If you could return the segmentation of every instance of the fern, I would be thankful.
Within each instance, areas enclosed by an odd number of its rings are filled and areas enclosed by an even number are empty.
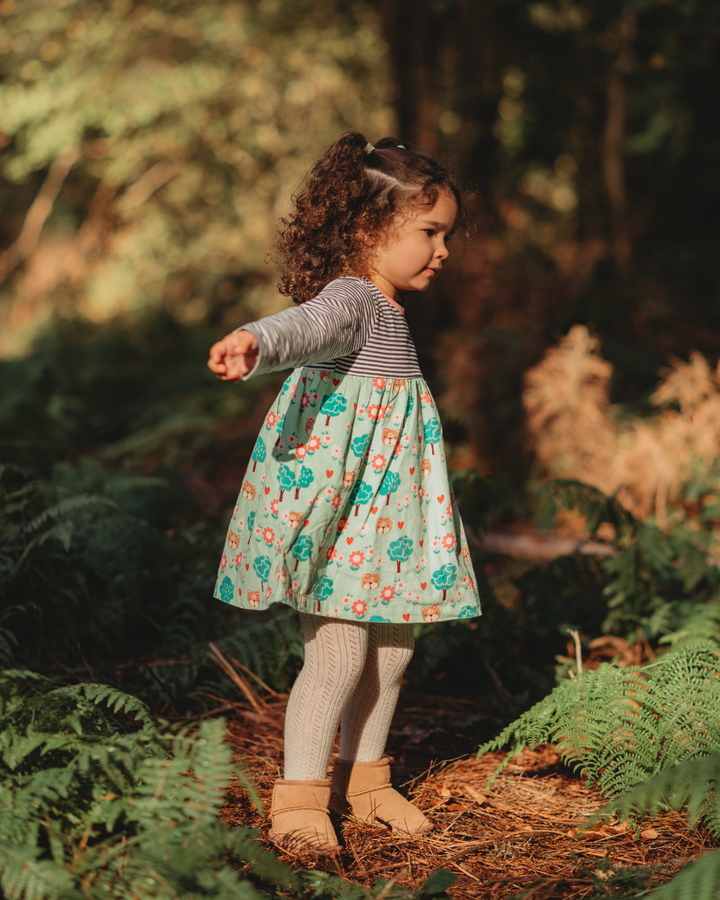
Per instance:
[[[653,895],[653,900],[716,900],[720,893],[720,851],[715,851],[704,856],[685,867],[668,883],[660,887]]]
[[[693,825],[702,820],[716,839],[720,838],[720,754],[715,754],[671,767],[629,791],[605,806],[593,819],[613,814],[626,818],[650,814],[666,808],[677,810],[685,808],[689,823]],[[681,870],[672,881],[658,889],[652,896],[657,900],[715,900],[720,892],[720,851],[714,851],[703,856]]]
[[[708,560],[708,550],[714,538],[709,529],[689,530],[681,524],[667,530],[637,519],[614,499],[606,496],[596,488],[576,481],[558,480],[543,486],[540,497],[545,520],[551,522],[560,507],[579,511],[585,517],[588,530],[593,537],[601,525],[606,523],[613,526],[615,555],[603,559],[600,565],[607,608],[602,629],[603,633],[620,633],[635,641],[639,626],[649,638],[657,638],[682,626],[683,620],[692,614],[698,603],[712,600],[720,590],[720,570]],[[691,591],[694,603],[687,601]]]
[[[609,797],[616,796],[675,764],[720,752],[720,737],[715,724],[720,716],[720,683],[717,654],[704,647],[694,647],[671,652],[651,666],[622,668],[607,664],[563,683],[479,750],[479,754],[511,745],[510,755],[519,753],[524,747],[550,742],[557,743],[558,752],[565,761]]]
[[[98,684],[57,687],[46,678],[30,672],[15,670],[0,674],[0,891],[5,900],[98,900],[138,896],[146,900],[253,900],[281,896],[291,900],[371,900],[377,893],[390,900],[442,900],[449,879],[437,872],[420,892],[379,885],[375,892],[325,873],[292,871],[258,843],[256,832],[244,827],[229,830],[218,815],[232,771],[231,750],[222,721],[204,721],[198,730],[162,731],[153,725],[142,702],[113,688]],[[239,770],[241,783],[248,776]]]
[[[720,717],[720,676],[717,651],[707,642],[689,647],[679,640],[680,647],[649,666],[622,669],[608,663],[560,684],[547,696],[479,750],[478,755],[510,745],[510,751],[492,778],[522,749],[553,741],[562,759],[613,800],[596,817],[616,813],[626,820],[665,808],[686,809],[691,825],[701,819],[716,838],[720,838],[720,733],[716,725]],[[664,900],[715,900],[720,884],[720,850],[692,864],[652,896]]]

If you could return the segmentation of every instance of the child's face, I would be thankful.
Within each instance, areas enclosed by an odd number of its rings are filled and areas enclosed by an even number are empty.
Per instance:
[[[456,200],[449,194],[443,191],[433,207],[420,209],[390,228],[385,239],[375,248],[371,264],[370,279],[383,291],[395,300],[399,292],[425,290],[437,275],[449,253],[445,242],[453,228],[457,212]]]

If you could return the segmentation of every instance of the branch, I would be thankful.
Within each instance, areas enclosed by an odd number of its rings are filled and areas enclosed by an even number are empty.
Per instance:
[[[117,205],[121,212],[126,213],[131,209],[141,205],[161,187],[178,173],[182,167],[180,161],[161,161],[154,165],[132,184],[127,189]]]
[[[80,156],[79,147],[74,147],[58,156],[51,164],[45,179],[35,199],[29,209],[19,236],[0,256],[0,285],[15,268],[32,253],[38,243],[42,229],[52,210],[55,201],[70,170]]]

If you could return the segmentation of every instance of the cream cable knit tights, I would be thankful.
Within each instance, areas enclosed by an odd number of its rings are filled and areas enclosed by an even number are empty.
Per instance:
[[[345,760],[372,762],[381,759],[398,697],[402,676],[413,652],[414,638],[411,625],[351,622],[300,613],[305,645],[304,665],[292,689],[287,709],[285,725],[285,780],[305,780],[325,778],[333,742],[342,716],[340,757]]]

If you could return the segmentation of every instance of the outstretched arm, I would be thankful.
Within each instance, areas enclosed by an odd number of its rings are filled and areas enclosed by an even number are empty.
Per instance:
[[[225,337],[212,348],[209,368],[225,380],[233,381],[297,366],[326,363],[360,349],[369,339],[377,319],[377,308],[371,292],[359,279],[340,279],[324,289],[319,296],[298,306],[245,325],[241,330]],[[249,342],[250,336],[254,338],[254,343]],[[233,342],[242,339],[240,345]]]
[[[212,346],[209,355],[208,366],[220,379],[230,382],[238,381],[253,369],[257,361],[258,353],[258,341],[256,336],[248,331],[242,330],[227,335]]]

